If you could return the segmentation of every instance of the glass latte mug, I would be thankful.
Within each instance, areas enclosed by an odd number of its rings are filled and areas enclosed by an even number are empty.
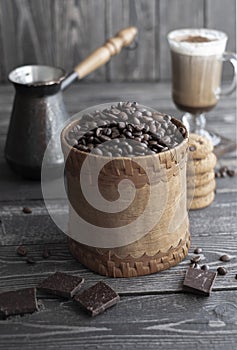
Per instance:
[[[210,139],[215,146],[220,142],[220,138],[216,135],[207,131],[205,128],[206,121],[204,113],[214,108],[221,96],[231,94],[236,87],[237,61],[237,57],[235,53],[225,52],[226,45],[228,38],[226,34],[219,31],[204,28],[202,29],[181,29],[170,32],[167,37],[171,52],[172,66],[172,98],[178,109],[186,112],[183,116],[182,121],[190,132],[194,132],[203,135]],[[229,87],[223,92],[221,88],[222,67],[224,61],[230,61],[234,69],[234,77]]]

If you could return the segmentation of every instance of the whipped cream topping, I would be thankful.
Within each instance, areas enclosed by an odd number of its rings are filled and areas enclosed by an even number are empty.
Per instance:
[[[210,29],[203,28],[199,29],[183,29],[175,30],[169,33],[167,37],[171,50],[181,54],[192,55],[196,56],[199,55],[209,55],[222,54],[225,50],[226,45],[227,41],[227,35],[223,32]],[[202,37],[208,39],[205,41],[193,41],[194,37]]]

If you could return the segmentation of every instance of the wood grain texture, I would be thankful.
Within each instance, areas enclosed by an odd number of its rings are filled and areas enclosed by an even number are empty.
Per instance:
[[[73,259],[68,250],[66,236],[58,229],[50,218],[43,202],[39,183],[23,180],[9,170],[4,160],[3,151],[14,91],[9,85],[0,87],[0,273],[0,291],[35,286],[46,277],[56,271],[63,271],[83,276],[86,281],[83,289],[103,279],[120,294],[121,300],[116,306],[95,318],[91,318],[72,302],[38,293],[38,297],[44,305],[39,312],[21,317],[16,317],[0,322],[0,349],[15,350],[81,349],[140,350],[156,350],[160,348],[170,350],[181,350],[198,349],[209,350],[235,350],[237,339],[237,281],[235,277],[237,270],[237,230],[236,223],[237,201],[237,178],[218,179],[216,199],[212,205],[206,209],[190,212],[190,227],[192,238],[189,255],[181,264],[161,273],[130,279],[118,279],[106,278],[93,273]],[[95,84],[80,83],[74,85],[65,92],[65,102],[69,112],[73,114],[91,105],[112,101],[127,100],[135,100],[176,116],[181,116],[172,103],[170,95],[170,84],[139,83]],[[212,295],[208,298],[182,293],[182,282],[194,248],[203,247],[202,262],[209,264],[212,270],[223,264],[229,271],[226,276],[217,276]],[[208,114],[208,123],[210,127],[233,139],[236,139],[235,121],[236,109],[235,94],[225,99],[222,99],[215,109]],[[50,210],[66,220],[67,206],[60,198],[50,202]],[[30,255],[36,259],[36,265],[27,265],[24,258],[18,256],[15,251],[20,243],[26,244]],[[218,160],[218,166],[225,165],[236,167],[236,157],[234,152]],[[232,256],[232,260],[227,263],[219,262],[219,256],[226,252]],[[43,259],[42,254],[46,243],[52,254],[48,259]],[[32,207],[32,214],[23,214],[22,206]]]
[[[210,298],[204,298],[186,294],[151,295],[122,297],[118,304],[98,317],[92,318],[84,313],[80,308],[71,301],[50,299],[42,299],[44,309],[34,314],[10,319],[6,321],[0,321],[1,331],[0,340],[0,349],[48,349],[105,349],[116,350],[125,349],[131,350],[138,349],[155,350],[159,348],[170,350],[176,349],[180,350],[189,349],[218,350],[223,349],[234,350],[237,339],[237,313],[236,292],[214,292]]]
[[[115,57],[109,64],[107,77],[109,81],[138,80],[157,80],[159,71],[156,59],[156,49],[155,45],[156,25],[156,15],[155,8],[158,1],[150,0],[119,0],[115,1],[111,0],[107,0],[106,31],[110,37],[114,32],[118,31],[121,26],[125,27],[129,24],[138,27],[138,39],[139,43],[137,49],[132,51],[124,50],[119,57]]]
[[[67,0],[53,1],[42,0],[38,1],[24,0],[4,0],[0,2],[0,44],[3,48],[3,64],[1,81],[6,81],[7,75],[14,67],[27,64],[45,64],[62,67],[68,72],[94,49],[103,44],[105,40],[104,21],[104,0],[89,0],[85,1],[81,0]],[[103,67],[90,76],[95,80],[104,80],[105,76],[105,68]],[[93,22],[93,30],[90,29]]]
[[[236,37],[235,0],[133,0],[23,0],[0,0],[0,50],[1,54],[0,73],[0,82],[6,82],[8,73],[17,66],[35,63],[41,63],[59,66],[69,71],[93,50],[103,44],[106,38],[113,35],[124,26],[135,25],[139,27],[139,45],[136,51],[125,51],[110,64],[91,74],[86,80],[101,81],[106,80],[111,81],[166,80],[170,79],[170,59],[166,36],[169,31],[175,28],[186,27],[200,27],[204,26],[211,27],[225,31],[230,37],[228,49],[235,50]],[[230,68],[224,70],[224,76],[230,77]]]
[[[236,1],[228,0],[224,1],[218,0],[205,0],[205,27],[210,28],[217,29],[225,32],[228,36],[227,48],[225,49],[228,51],[236,52]],[[223,71],[223,75],[226,80],[230,80],[233,75],[233,67],[229,64],[224,64]]]

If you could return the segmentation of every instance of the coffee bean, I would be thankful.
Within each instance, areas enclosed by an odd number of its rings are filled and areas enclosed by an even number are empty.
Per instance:
[[[88,149],[89,148],[83,145],[77,145],[77,149],[81,151],[87,151]]]
[[[234,177],[236,174],[235,170],[228,169],[227,171],[227,175],[230,177]]]
[[[28,252],[27,248],[24,246],[22,245],[18,247],[16,251],[19,256],[26,256]]]
[[[129,138],[133,138],[132,132],[128,130],[124,130],[123,134],[127,137]]]
[[[189,260],[193,263],[196,263],[200,261],[201,259],[202,258],[198,255],[199,256],[194,256]]]
[[[112,139],[110,137],[102,134],[103,135],[100,135],[98,136],[99,140],[103,142],[109,141]]]
[[[163,116],[159,114],[155,114],[157,113],[153,114],[153,118],[157,121],[159,122],[163,122]]]
[[[149,125],[149,128],[151,133],[155,133],[156,131],[156,127],[153,123],[153,125]]]
[[[171,142],[171,138],[168,136],[166,136],[162,138],[162,142],[166,145],[170,144]]]
[[[237,279],[237,273],[235,276],[235,279]]]
[[[221,176],[220,172],[219,171],[215,171],[215,178],[220,178]]]
[[[209,265],[205,264],[201,266],[201,269],[205,271],[208,271],[209,269]]]
[[[126,123],[124,122],[118,122],[118,129],[122,130],[125,129],[126,125]]]
[[[105,128],[103,134],[107,136],[110,136],[112,132],[111,128]]]
[[[133,147],[131,145],[127,144],[126,147],[128,151],[128,153],[132,154],[133,151]]]
[[[115,139],[120,136],[120,132],[117,130],[112,130],[111,139]]]
[[[93,154],[98,155],[103,155],[103,153],[101,149],[97,147],[95,147],[92,152]]]
[[[228,262],[232,259],[231,258],[229,255],[225,254],[223,255],[218,259],[224,262]]]
[[[229,272],[223,267],[218,267],[217,270],[218,274],[221,275],[225,275]]]
[[[134,114],[135,119],[136,118],[139,118],[143,115],[142,114],[140,111],[136,111]],[[140,123],[139,119],[137,120],[139,121],[138,124],[140,124]]]
[[[23,210],[23,213],[27,214],[31,214],[32,213],[32,209],[28,207],[23,207],[22,212]]]
[[[186,129],[183,127],[179,127],[178,129],[183,137],[185,137],[186,133]]]
[[[197,263],[195,263],[194,266],[195,269],[201,269],[200,265]]]
[[[197,254],[203,253],[202,252],[202,248],[197,247],[197,248],[194,249],[194,253]]]

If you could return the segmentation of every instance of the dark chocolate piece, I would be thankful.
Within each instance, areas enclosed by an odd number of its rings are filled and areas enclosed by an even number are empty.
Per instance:
[[[82,278],[77,276],[73,276],[65,273],[60,272],[56,272],[56,273],[43,280],[43,282],[39,284],[37,288],[45,292],[55,295],[68,298],[72,298],[81,287],[82,283],[83,285],[84,279]]]
[[[119,300],[119,296],[113,289],[103,282],[99,282],[96,284],[84,291],[80,294],[75,296],[74,299],[77,302],[92,316],[95,316],[103,312],[108,308],[116,304]]]
[[[22,245],[18,247],[16,251],[19,256],[26,256],[28,251],[26,247]]]
[[[35,288],[26,288],[18,290],[14,291],[10,291],[6,292],[0,294],[0,317],[4,319],[8,317],[8,316],[17,315],[22,315],[28,313],[32,313],[38,310],[38,307],[36,297],[36,292]]]
[[[221,266],[222,267],[218,267],[217,270],[218,274],[221,275],[226,275],[228,272],[225,268]]]
[[[22,211],[26,214],[31,214],[32,212],[31,208],[27,207],[23,207]]]
[[[205,271],[200,269],[189,268],[186,272],[186,273],[183,285],[183,290],[189,292],[202,295],[209,296],[215,280],[216,274],[217,276],[216,272],[209,271]]]

